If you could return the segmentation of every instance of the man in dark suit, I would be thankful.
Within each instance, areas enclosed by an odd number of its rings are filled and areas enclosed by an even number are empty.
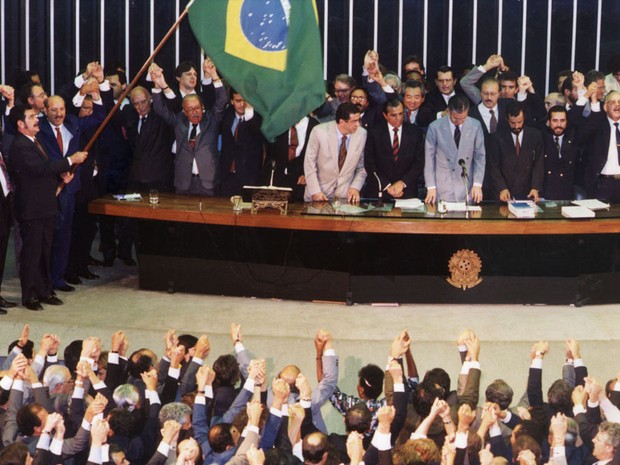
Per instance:
[[[545,164],[544,171],[543,198],[550,200],[571,200],[575,198],[575,175],[581,156],[582,149],[593,122],[598,122],[600,118],[594,117],[582,118],[583,123],[577,126],[569,123],[566,107],[562,105],[557,105],[550,108],[547,127],[543,131],[544,153]]]
[[[539,199],[539,193],[542,189],[544,170],[543,143],[541,133],[536,129],[524,126],[525,116],[524,106],[521,102],[511,101],[507,108],[507,117],[510,130],[500,129],[492,137],[488,155],[490,159],[489,164],[491,171],[491,181],[493,185],[494,198],[507,203],[512,199],[531,199],[536,203]]]
[[[457,81],[454,71],[450,66],[443,66],[439,68],[435,81],[436,87],[428,93],[417,117],[416,121],[419,126],[426,127],[436,120],[443,116],[443,112],[447,109],[450,98],[457,94],[455,88]]]
[[[11,173],[15,191],[15,211],[20,227],[23,244],[21,255],[20,277],[22,289],[22,304],[30,310],[42,310],[41,302],[59,306],[63,302],[54,295],[50,269],[50,256],[55,215],[58,209],[56,194],[59,182],[59,174],[68,172],[71,166],[81,164],[87,157],[87,152],[77,152],[70,156],[59,159],[52,159],[41,145],[35,138],[40,129],[37,111],[29,105],[15,106],[11,114],[11,118],[19,133],[11,147]],[[63,181],[71,182],[72,175],[64,174]]]
[[[266,144],[266,161],[261,178],[261,184],[266,185],[270,184],[272,168],[274,173],[273,182],[275,186],[293,188],[293,200],[303,201],[305,187],[304,164],[305,153],[312,129],[320,122],[312,116],[305,116],[287,131],[277,137],[274,142]],[[276,167],[272,166],[274,162]]]
[[[78,151],[80,147],[82,133],[102,122],[105,116],[101,99],[96,100],[92,116],[80,118],[72,114],[67,114],[64,99],[59,96],[50,96],[46,102],[46,116],[40,119],[40,130],[36,137],[52,160],[60,160]],[[66,272],[69,256],[73,218],[75,207],[75,194],[81,187],[80,169],[78,169],[71,182],[63,187],[57,197],[59,208],[59,213],[55,219],[51,261],[52,279],[54,288],[65,292],[75,290],[65,280],[64,276]]]
[[[260,130],[262,119],[237,91],[230,88],[230,104],[224,113],[220,129],[221,143],[220,167],[221,171],[220,183],[220,191],[222,196],[241,195],[244,185],[257,185],[263,163],[264,138]]]
[[[388,198],[412,198],[418,196],[417,182],[424,170],[424,136],[420,128],[410,124],[403,124],[404,114],[403,104],[397,99],[392,99],[385,103],[383,114],[386,122],[377,125],[369,130],[364,153],[365,168],[367,175],[366,194],[370,197],[376,197],[379,193],[386,192]]]
[[[425,101],[427,93],[422,81],[413,80],[409,80],[405,82],[404,88],[405,87],[403,96],[404,112],[404,122],[407,124],[412,124],[421,127],[418,122],[418,116],[421,108]],[[427,130],[424,126],[423,131]]]
[[[131,106],[127,105],[123,110],[123,122],[133,155],[128,184],[131,191],[146,192],[151,189],[156,189],[166,193],[172,191],[172,181],[174,169],[174,159],[171,149],[174,138],[172,129],[156,112],[152,111],[152,101],[150,93],[144,87],[138,86],[131,91],[130,96]]]
[[[155,112],[161,116],[175,130],[176,150],[174,184],[177,193],[210,196],[214,196],[218,185],[219,163],[217,148],[217,143],[220,125],[226,106],[226,92],[215,68],[211,62],[209,71],[215,90],[215,105],[207,114],[199,96],[194,94],[187,95],[183,100],[183,112],[178,114],[173,113],[167,106],[163,99],[175,98],[174,94],[167,85],[161,69],[155,65],[151,66],[150,73],[155,86],[153,90],[153,104]]]
[[[613,203],[620,202],[620,113],[620,92],[612,91],[606,97],[604,107],[606,115],[598,115],[593,111],[592,115],[601,120],[588,148],[587,153],[586,180],[586,189],[589,197],[603,199]]]

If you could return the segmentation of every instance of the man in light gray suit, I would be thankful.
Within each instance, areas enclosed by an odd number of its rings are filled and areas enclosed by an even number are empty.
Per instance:
[[[426,138],[425,147],[425,165],[424,174],[427,190],[426,203],[433,204],[438,200],[463,202],[467,199],[476,203],[482,202],[482,186],[485,169],[485,157],[484,136],[482,128],[478,121],[468,116],[469,106],[469,100],[464,95],[456,95],[450,99],[448,104],[447,115],[433,122],[429,127]],[[467,193],[462,176],[465,172],[468,178]]]
[[[366,173],[364,167],[364,149],[367,135],[365,129],[359,127],[361,115],[359,107],[347,101],[339,106],[336,113],[336,120],[318,125],[313,130],[309,139],[304,162],[304,168],[306,184],[304,201],[325,201],[336,198],[346,198],[349,203],[357,203],[360,199],[360,192],[366,178]]]

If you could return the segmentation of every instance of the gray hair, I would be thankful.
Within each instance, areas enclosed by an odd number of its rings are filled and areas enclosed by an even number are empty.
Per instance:
[[[160,425],[164,425],[167,420],[174,420],[183,426],[187,423],[189,415],[191,414],[191,408],[187,404],[180,402],[173,402],[165,405],[160,409],[159,415],[159,419]]]
[[[67,382],[70,380],[71,376],[70,372],[68,368],[62,365],[50,365],[45,371],[43,377],[43,381],[44,385],[48,386],[50,394],[53,393],[57,386]]]
[[[130,411],[133,411],[136,407],[140,400],[140,394],[138,390],[134,385],[130,384],[122,384],[115,389],[113,393],[113,398],[117,406],[121,408],[126,408]]]

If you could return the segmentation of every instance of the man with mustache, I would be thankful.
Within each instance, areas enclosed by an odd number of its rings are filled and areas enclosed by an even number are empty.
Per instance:
[[[41,301],[53,305],[59,305],[63,302],[55,296],[51,279],[50,260],[54,220],[58,207],[56,193],[60,180],[59,175],[68,184],[74,175],[68,173],[71,166],[81,164],[87,158],[87,152],[79,151],[70,156],[59,159],[52,159],[36,139],[40,129],[37,109],[29,105],[20,105],[15,107],[11,113],[11,119],[18,132],[10,150],[10,171],[15,190],[14,195],[15,214],[19,223],[23,246],[21,252],[20,278],[22,290],[22,303],[29,310],[42,310]]]

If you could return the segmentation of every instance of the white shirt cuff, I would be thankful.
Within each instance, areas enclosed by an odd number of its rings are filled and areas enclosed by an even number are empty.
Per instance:
[[[573,407],[573,412],[574,416],[576,416],[580,413],[586,413],[586,411],[585,407],[582,406],[584,405],[576,405],[574,406]]]
[[[63,440],[58,440],[60,439],[53,438],[51,442],[51,444],[49,448],[50,452],[51,452],[56,455],[62,455],[62,452]]]
[[[108,80],[104,80],[103,82],[99,84],[99,90],[104,92],[110,90],[110,85]]]
[[[236,342],[234,346],[236,354],[238,354],[243,351],[245,350],[245,348],[242,342]]]
[[[4,376],[0,381],[0,386],[3,390],[8,391],[10,390],[13,383],[13,378],[12,378],[8,376]]]
[[[372,445],[380,451],[391,450],[391,433],[380,433],[377,429],[373,436]]]
[[[323,352],[323,356],[335,356],[337,355],[335,349],[331,348],[333,349],[328,349]]]
[[[83,419],[81,423],[81,426],[84,430],[89,431],[90,431],[91,427],[91,423],[87,421],[89,420]]]
[[[73,398],[79,399],[83,399],[84,395],[84,387],[82,386],[75,386],[73,390],[72,397]]]
[[[255,392],[254,391],[255,382],[254,379],[249,378],[245,380],[244,389],[245,389],[251,392]]]
[[[51,438],[50,434],[41,434],[37,443],[36,448],[37,449],[49,450],[50,442],[51,442]]]
[[[394,383],[393,386],[393,391],[396,392],[405,392],[404,385],[404,383]]]
[[[543,367],[543,359],[541,358],[534,358],[531,362],[530,368],[538,369],[542,369]]]
[[[170,445],[162,441],[159,445],[157,449],[158,453],[159,452],[166,457],[168,457],[169,452],[170,448]]]
[[[41,366],[43,366],[45,363],[45,357],[42,356],[38,354],[35,356],[34,363],[35,363]]]
[[[512,417],[512,413],[510,410],[506,409],[505,412],[505,418],[504,418],[500,420],[504,423],[509,423]]]
[[[98,390],[106,388],[106,385],[104,381],[100,381],[94,385],[93,388],[93,389]]]
[[[578,358],[580,359],[574,359],[574,366],[577,367],[584,367],[585,365],[583,359]]]
[[[456,434],[455,440],[455,444],[456,448],[464,449],[468,447],[467,446],[468,433],[458,432]]]
[[[212,385],[206,385],[204,391],[205,389],[205,396],[212,399],[214,398],[214,393]]]
[[[12,388],[13,389],[24,392],[24,381],[21,379],[16,379],[13,381]]]
[[[312,404],[311,400],[300,400],[300,406],[305,409],[306,408],[311,408]]]
[[[170,367],[168,370],[168,376],[169,376],[175,379],[178,379],[180,375],[180,368],[174,368]]]
[[[108,363],[115,364],[119,364],[119,362],[120,358],[118,353],[114,353],[110,352],[108,354]]]
[[[489,435],[492,437],[500,436],[502,433],[501,434],[501,429],[498,425],[494,424],[490,427],[489,431]]]
[[[205,363],[204,362],[201,358],[195,356],[192,358],[192,362],[196,363],[200,366],[201,366]]]
[[[101,446],[92,446],[91,444],[88,460],[88,462],[90,462],[98,464],[102,464],[101,450]]]
[[[278,409],[274,407],[271,407],[270,410],[270,414],[281,418],[282,416],[282,412]]]
[[[246,430],[249,432],[253,432],[257,434],[257,435],[259,434],[259,430],[258,426],[248,424],[246,427]]]
[[[47,362],[50,363],[57,363],[58,361],[58,354],[54,354],[56,355],[47,355],[46,358]]]
[[[294,456],[296,457],[302,462],[304,461],[302,449],[302,441],[298,441],[293,447],[292,451]]]

